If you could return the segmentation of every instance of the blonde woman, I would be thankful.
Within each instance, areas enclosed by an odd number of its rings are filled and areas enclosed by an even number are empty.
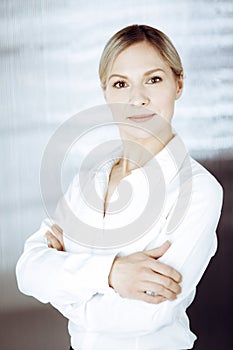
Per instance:
[[[16,271],[19,288],[23,293],[33,296],[42,302],[50,303],[69,319],[69,330],[72,348],[76,350],[120,350],[177,350],[193,348],[196,337],[190,330],[186,310],[194,298],[196,287],[216,249],[216,230],[222,207],[222,188],[215,178],[186,152],[182,141],[172,128],[171,122],[174,112],[175,101],[181,96],[183,88],[183,70],[180,58],[175,48],[167,36],[157,29],[144,25],[131,25],[117,32],[106,44],[100,61],[99,72],[101,84],[105,99],[117,121],[122,141],[122,149],[118,156],[109,156],[109,163],[96,171],[92,177],[97,181],[101,178],[104,183],[102,187],[102,204],[98,219],[101,225],[109,230],[119,224],[119,233],[129,226],[126,219],[130,216],[131,224],[137,218],[148,192],[141,173],[149,175],[150,189],[149,194],[151,206],[147,210],[146,217],[154,223],[145,228],[145,215],[141,226],[138,220],[134,230],[145,230],[135,238],[125,244],[107,248],[85,246],[65,235],[67,228],[54,224],[51,230],[44,222],[39,230],[26,241],[24,252],[18,262]],[[91,209],[86,207],[79,194],[82,189],[77,175],[66,193],[65,198],[73,210],[86,217],[90,224],[95,221]],[[136,193],[126,215],[118,212],[110,213],[112,200],[126,178]],[[165,191],[165,196],[161,194],[161,186]],[[155,164],[160,164],[156,172]]]

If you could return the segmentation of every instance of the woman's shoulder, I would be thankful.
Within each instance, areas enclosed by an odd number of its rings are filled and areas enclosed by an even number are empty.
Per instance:
[[[193,179],[196,178],[198,179],[199,177],[203,178],[203,181],[209,181],[209,182],[217,187],[221,186],[222,187],[220,183],[217,178],[213,175],[211,171],[198,161],[190,156],[189,156],[192,172]]]
[[[190,156],[189,155],[189,160],[191,168],[191,176],[193,192],[197,191],[210,202],[213,200],[217,199],[217,198],[222,201],[223,193],[223,188],[222,186],[216,177],[206,168],[199,162]]]

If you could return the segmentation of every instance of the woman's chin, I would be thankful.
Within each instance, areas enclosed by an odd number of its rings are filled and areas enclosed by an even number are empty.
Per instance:
[[[127,127],[121,128],[121,135],[122,139],[130,139],[134,140],[147,139],[151,137],[153,135],[149,132],[147,132],[147,131],[137,127],[125,126]]]
[[[131,139],[137,141],[142,140],[142,141],[153,137],[157,139],[160,135],[163,129],[161,126],[161,128],[155,127],[154,130],[150,129],[146,130],[146,128],[144,128],[136,126],[123,126],[125,127],[120,127],[120,132],[122,140],[123,139]]]

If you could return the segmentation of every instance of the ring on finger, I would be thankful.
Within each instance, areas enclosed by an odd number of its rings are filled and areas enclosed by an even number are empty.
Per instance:
[[[158,294],[156,292],[149,290],[147,290],[144,292],[148,295],[152,296],[156,296]]]

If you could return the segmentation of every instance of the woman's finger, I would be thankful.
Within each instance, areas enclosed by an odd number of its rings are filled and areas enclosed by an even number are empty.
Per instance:
[[[63,247],[64,249],[63,233],[62,229],[57,225],[55,224],[53,224],[51,228],[54,234],[59,241],[60,243]]]
[[[150,268],[155,272],[168,277],[179,283],[181,282],[182,278],[181,274],[176,270],[170,266],[160,262],[152,258],[151,257],[149,264]]]
[[[51,248],[53,248],[59,251],[63,251],[63,247],[60,242],[51,232],[47,231],[45,235],[48,243],[48,247]]]
[[[169,290],[174,293],[177,294],[181,293],[181,287],[178,282],[174,281],[173,279],[155,272],[153,271],[148,271],[146,278],[146,281],[155,285],[158,284]]]
[[[162,285],[155,283],[148,283],[148,282],[143,285],[143,289],[142,292],[144,292],[147,290],[152,291],[158,295],[163,297],[167,299],[168,300],[175,300],[177,297],[176,293],[172,292],[171,290],[166,288]]]
[[[164,255],[166,251],[170,248],[171,244],[169,241],[166,241],[159,247],[148,250],[143,251],[146,255],[151,257],[157,259]]]
[[[153,304],[158,304],[167,300],[168,299],[160,295],[153,296],[149,295],[144,292],[142,293],[139,294],[141,295],[138,295],[137,299]]]
[[[175,282],[170,278],[168,278],[158,274],[159,275],[154,275],[153,278],[148,279],[145,283],[152,286],[150,289],[154,290],[158,293],[161,288],[161,287],[165,290],[170,294],[171,293],[175,295],[177,295],[181,293],[181,288],[179,284]],[[163,294],[163,295],[167,297],[167,295]],[[154,285],[154,289],[153,287]]]
[[[55,229],[61,233],[62,234],[63,234],[63,230],[56,224],[54,224],[51,226],[55,228],[53,229]]]

